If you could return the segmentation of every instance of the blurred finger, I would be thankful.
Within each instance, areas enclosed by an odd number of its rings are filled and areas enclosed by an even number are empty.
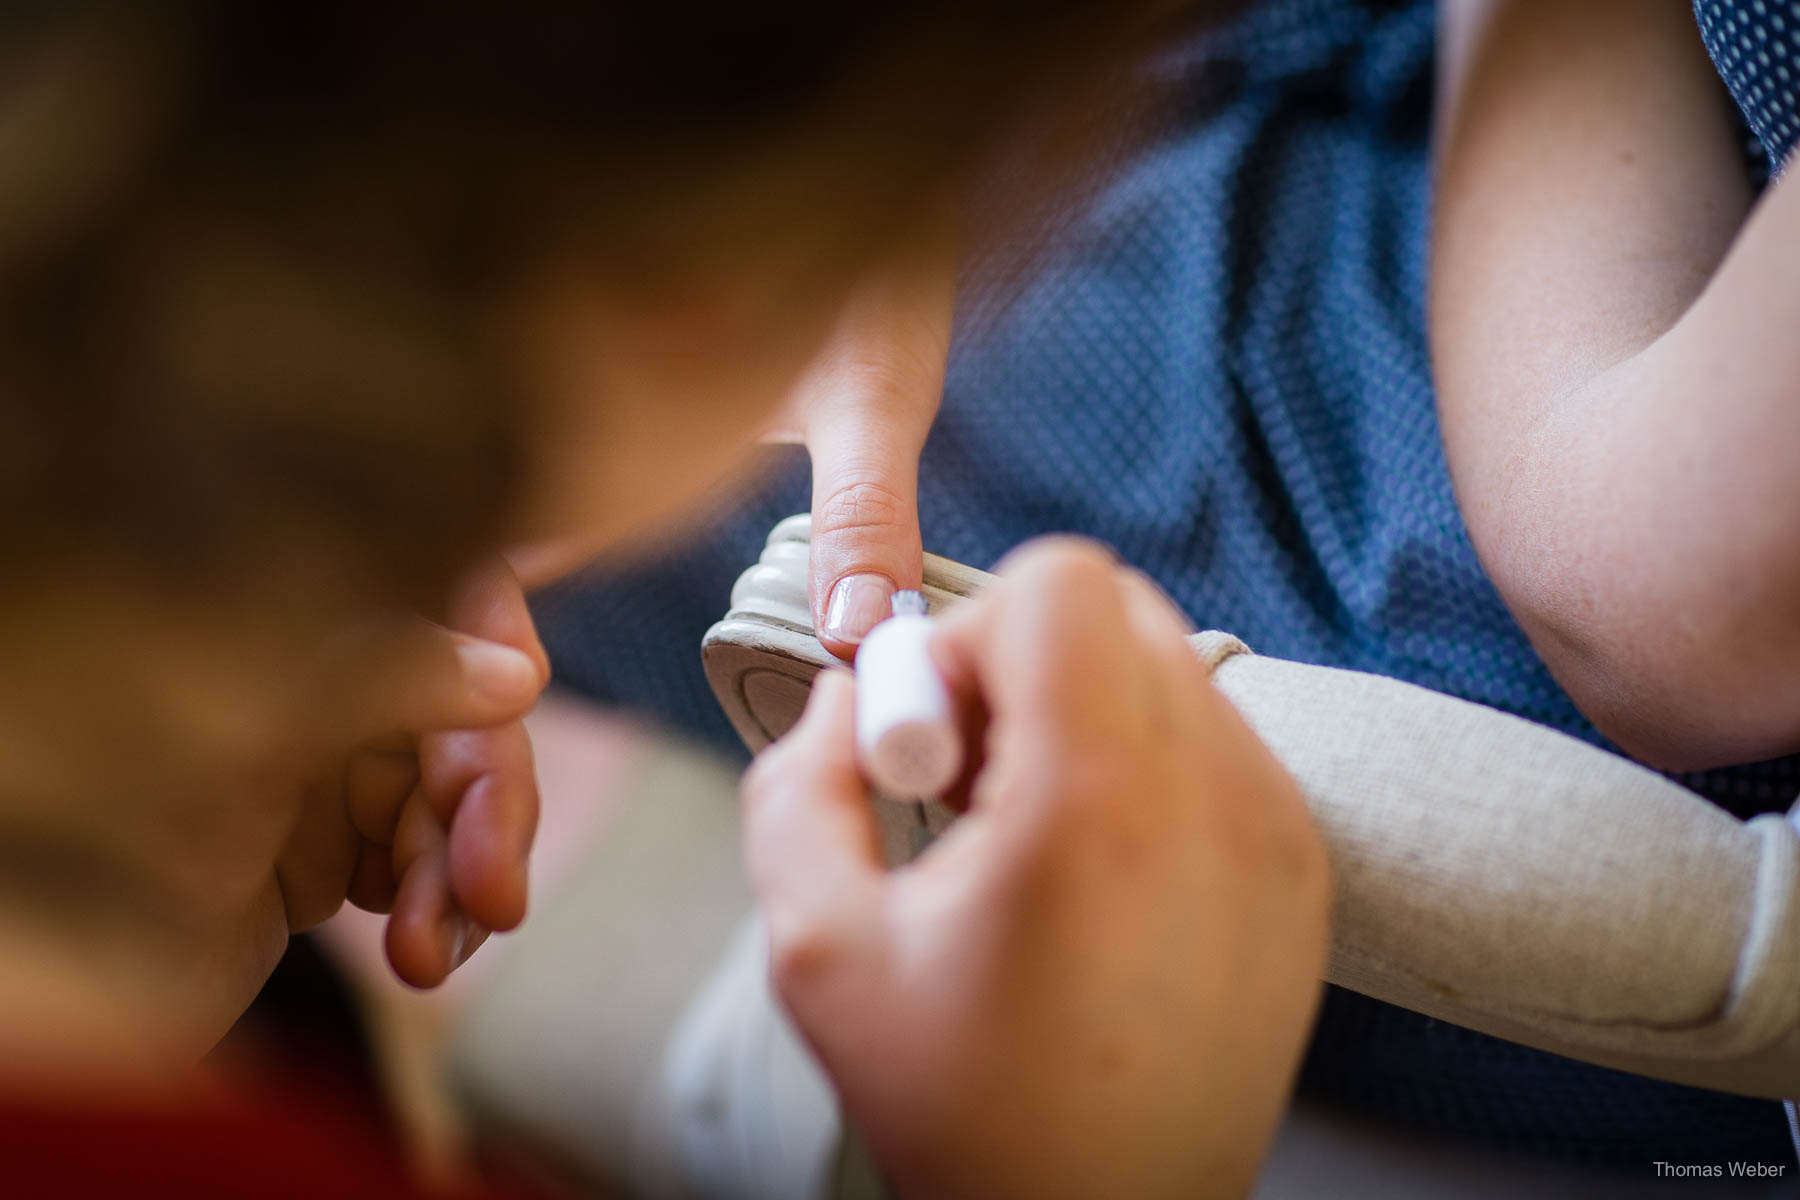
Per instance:
[[[343,797],[343,776],[335,772],[328,780],[307,789],[296,825],[276,862],[276,876],[284,904],[290,932],[305,932],[330,917],[341,907],[355,863],[359,839],[350,824]]]
[[[397,882],[393,871],[391,848],[387,845],[364,841],[359,847],[355,863],[346,893],[346,899],[356,907],[372,913],[387,913],[391,911],[397,891]]]
[[[453,903],[450,893],[446,835],[422,800],[409,803],[402,817],[394,848],[394,870],[398,880],[385,938],[388,957],[397,975],[412,986],[424,988],[437,986],[466,955],[477,928]]]
[[[392,750],[365,747],[352,752],[347,762],[345,774],[346,805],[351,825],[363,839],[385,846],[391,846],[403,805],[419,782],[419,764],[416,749]]]
[[[538,822],[539,796],[531,773],[517,774],[495,772],[481,776],[466,790],[450,829],[449,860],[452,895],[471,917],[491,929],[507,930],[517,926],[526,915],[529,879],[528,858]]]
[[[449,831],[449,857],[452,894],[472,918],[493,928],[510,929],[523,919],[526,903],[529,853],[537,825],[539,802],[531,742],[523,723],[515,722],[490,730],[432,733],[420,738],[420,792],[441,826]]]
[[[1050,538],[1029,543],[1002,562],[999,582],[946,615],[932,644],[933,656],[949,684],[968,702],[986,710],[994,738],[1024,733],[1054,745],[1067,741],[1130,735],[1141,727],[1148,714],[1150,677],[1126,614],[1116,560],[1099,544],[1068,538]]]
[[[1149,574],[1134,568],[1120,568],[1120,584],[1125,594],[1128,612],[1146,636],[1164,638],[1170,635],[1183,639],[1197,631],[1193,623],[1163,588]]]
[[[542,672],[530,655],[506,645],[456,633],[418,618],[395,622],[378,631],[370,631],[339,648],[336,667],[328,674],[336,696],[352,695],[354,702],[338,706],[333,714],[340,746],[363,745],[397,734],[444,728],[482,728],[518,719],[530,710],[542,688]]]
[[[883,866],[868,791],[856,767],[852,716],[854,689],[848,672],[831,670],[817,676],[803,718],[783,739],[760,756],[743,781],[746,857],[752,884],[766,912],[777,947],[816,942],[822,931],[841,928],[865,917],[883,880]]]
[[[525,591],[533,591],[584,569],[598,557],[605,546],[572,539],[559,539],[514,545],[504,550],[504,558]]]
[[[420,736],[418,756],[421,792],[446,829],[451,825],[464,793],[482,776],[498,774],[525,784],[535,780],[533,753],[528,731],[520,720],[485,729],[464,729],[433,732]]]
[[[505,559],[495,556],[470,570],[460,582],[452,597],[445,623],[452,629],[513,648],[527,655],[538,669],[540,685],[549,681],[549,663],[532,619],[519,578]]]
[[[1149,657],[1163,667],[1171,694],[1178,710],[1176,719],[1193,718],[1184,728],[1205,735],[1223,723],[1235,728],[1243,725],[1235,707],[1213,685],[1209,669],[1198,659],[1188,639],[1194,632],[1194,626],[1160,587],[1146,575],[1133,571],[1122,578],[1127,610]]]

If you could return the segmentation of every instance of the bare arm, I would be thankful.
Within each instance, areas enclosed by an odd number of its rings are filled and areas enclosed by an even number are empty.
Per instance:
[[[1444,436],[1460,502],[1483,564],[1557,678],[1601,729],[1633,753],[1662,766],[1701,767],[1800,750],[1800,251],[1800,187],[1775,185],[1753,211],[1726,105],[1685,0],[1446,0],[1443,17],[1430,330]]]

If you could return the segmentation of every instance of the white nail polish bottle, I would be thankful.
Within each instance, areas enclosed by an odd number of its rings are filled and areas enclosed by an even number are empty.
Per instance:
[[[900,591],[893,598],[893,616],[877,624],[859,645],[855,660],[857,745],[863,773],[878,790],[893,798],[938,798],[955,782],[963,766],[962,738],[948,691],[926,648],[932,627],[923,595],[916,591]]]

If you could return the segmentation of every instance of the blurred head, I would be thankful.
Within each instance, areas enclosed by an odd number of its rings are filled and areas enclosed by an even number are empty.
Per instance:
[[[1129,6],[1103,0],[742,5],[690,0],[629,4],[200,0],[152,5],[64,1],[11,7],[0,19],[0,527],[10,562],[0,591],[1,727],[26,787],[76,786],[58,747],[86,746],[83,766],[153,774],[209,740],[248,744],[287,713],[283,685],[334,625],[376,610],[435,607],[459,569],[507,539],[563,532],[619,537],[673,509],[726,468],[805,362],[849,282],[871,258],[905,244],[917,214],[960,186],[1023,113],[1039,110],[1128,33]]]

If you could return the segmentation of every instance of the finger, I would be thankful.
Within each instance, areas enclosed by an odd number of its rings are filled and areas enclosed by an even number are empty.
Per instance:
[[[342,774],[336,773],[326,781],[306,789],[298,820],[276,863],[276,876],[291,933],[305,932],[330,917],[342,906],[354,867],[359,840],[349,821],[344,799]]]
[[[1149,713],[1151,676],[1126,615],[1116,560],[1099,544],[1071,538],[1048,538],[1029,543],[1001,563],[999,581],[943,618],[931,645],[935,663],[962,701],[987,711],[991,740],[1028,734],[1041,751],[1095,739],[1114,740],[1136,736]]]
[[[990,718],[984,706],[971,700],[961,699],[957,704],[957,725],[965,751],[962,770],[957,779],[938,801],[956,814],[964,813],[972,807],[974,786],[986,766],[985,746],[987,741]],[[961,698],[964,694],[953,687],[952,694]]]
[[[539,669],[540,684],[548,682],[550,675],[549,663],[532,619],[519,578],[505,559],[495,556],[472,568],[459,583],[452,596],[445,623],[453,630],[511,647],[526,654]]]
[[[514,545],[504,550],[504,558],[525,591],[532,591],[578,572],[590,565],[604,549],[604,545],[576,539],[558,539]]]
[[[831,670],[817,676],[803,718],[784,738],[762,754],[745,777],[742,788],[746,858],[752,885],[767,915],[778,957],[785,947],[816,947],[827,938],[834,940],[867,917],[883,881],[883,866],[868,791],[857,769],[854,753],[853,715],[854,689],[847,671]]]
[[[875,624],[890,615],[894,591],[920,587],[923,561],[917,509],[918,448],[910,439],[884,436],[881,430],[834,431],[828,440],[811,448],[814,467],[811,538],[808,571],[809,599],[820,641],[832,654],[848,659]]]
[[[1118,578],[1128,624],[1154,677],[1148,691],[1151,714],[1148,732],[1154,737],[1172,736],[1178,731],[1192,732],[1205,718],[1202,696],[1210,690],[1210,679],[1186,640],[1193,626],[1155,582],[1136,570],[1122,570]]]
[[[362,838],[385,847],[391,846],[402,807],[419,782],[419,763],[416,746],[403,750],[366,747],[353,751],[347,761],[345,773],[346,806],[351,825]]]
[[[539,815],[539,801],[530,736],[520,721],[496,729],[428,734],[420,740],[421,793],[442,826],[448,829],[452,895],[474,920],[492,928],[511,929],[523,919],[527,900],[529,854]]]
[[[496,768],[478,777],[464,790],[451,825],[449,853],[452,893],[459,904],[474,920],[491,929],[504,930],[516,927],[524,918],[528,904],[529,857],[538,824],[540,800],[532,764],[529,739],[522,725],[513,725],[490,736],[495,740],[504,739],[512,749],[495,755]]]
[[[919,458],[942,396],[954,284],[954,257],[946,253],[888,266],[857,287],[821,353],[797,389],[798,426],[804,434],[813,465],[812,518],[808,587],[814,626],[827,650],[847,659],[875,622],[887,616],[893,590],[919,587],[923,565],[916,498]]]
[[[1168,595],[1148,575],[1128,570],[1121,579],[1128,617],[1148,657],[1160,667],[1179,721],[1192,721],[1181,727],[1204,734],[1222,722],[1241,726],[1235,707],[1213,686],[1209,669],[1196,656],[1188,639],[1196,629]]]
[[[1183,639],[1196,632],[1196,627],[1174,600],[1148,573],[1134,568],[1121,568],[1120,585],[1124,591],[1129,612],[1147,635],[1161,637],[1171,633]]]
[[[360,846],[346,893],[346,899],[356,907],[368,912],[383,914],[390,912],[396,896],[397,884],[392,865],[392,854],[390,845],[363,841]]]
[[[445,728],[483,728],[516,720],[531,709],[543,685],[541,668],[528,654],[503,644],[457,633],[419,618],[394,623],[342,647],[330,676],[340,689],[331,694],[354,696],[352,704],[340,705],[332,716],[341,745],[362,745],[398,734]],[[341,686],[347,674],[354,686]]]
[[[451,827],[466,791],[482,777],[499,774],[524,783],[535,780],[535,765],[529,733],[520,720],[488,729],[430,732],[419,738],[420,791],[444,827]]]
[[[398,829],[394,849],[394,868],[398,882],[385,937],[388,958],[397,975],[412,986],[426,988],[437,986],[466,957],[477,938],[477,927],[455,906],[450,893],[446,835],[427,805],[417,797],[407,805]]]

